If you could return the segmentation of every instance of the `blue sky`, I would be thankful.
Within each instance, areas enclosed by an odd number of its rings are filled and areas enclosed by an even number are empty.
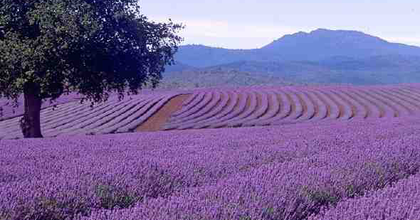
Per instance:
[[[185,39],[184,44],[202,44],[212,46],[228,48],[240,48],[245,49],[261,47],[286,34],[290,34],[300,31],[306,32],[320,28],[350,30],[357,30],[380,37],[392,42],[397,42],[420,46],[420,0],[414,0],[287,0],[191,0],[140,0],[143,14],[155,21],[167,21],[170,17],[173,21],[184,23],[187,28],[180,33]]]

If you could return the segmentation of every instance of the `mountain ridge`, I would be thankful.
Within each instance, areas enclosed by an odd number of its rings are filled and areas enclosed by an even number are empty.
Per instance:
[[[240,61],[300,61],[304,60],[317,61],[336,56],[343,56],[359,58],[365,58],[370,56],[389,55],[403,55],[420,56],[420,47],[398,43],[389,42],[381,38],[358,31],[350,30],[331,30],[320,28],[308,33],[302,32],[286,35],[258,49],[229,49],[199,45],[189,45],[181,46],[178,52],[175,56],[175,60],[184,64],[195,67],[206,67]]]
[[[266,83],[265,77],[275,77],[276,81],[297,84],[303,83],[330,84],[347,84],[364,85],[420,82],[420,47],[390,42],[375,36],[358,31],[318,29],[308,33],[304,32],[298,32],[294,34],[286,35],[259,49],[229,49],[210,47],[202,45],[188,45],[180,47],[179,52],[175,55],[175,59],[178,64],[168,69],[164,76],[167,81],[171,81],[171,77],[177,76],[178,82],[182,80],[184,71],[185,80],[197,73],[197,79],[193,79],[198,85],[201,77],[204,85],[208,82],[216,82],[218,76],[227,78],[232,75],[232,71],[236,71],[246,78],[253,82]],[[212,71],[215,74],[200,74]]]

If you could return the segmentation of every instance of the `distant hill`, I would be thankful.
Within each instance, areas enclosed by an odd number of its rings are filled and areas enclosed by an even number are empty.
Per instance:
[[[194,88],[217,87],[249,86],[262,85],[292,85],[295,83],[288,82],[280,77],[267,75],[267,74],[255,72],[240,71],[233,69],[207,68],[209,69],[190,69],[178,72],[168,72],[163,75],[163,79],[158,88],[171,89],[178,88],[189,89]]]
[[[277,62],[243,61],[204,68],[208,70],[230,71],[234,70],[251,73],[256,72],[261,76],[267,76],[278,77],[288,82],[296,84],[303,83],[330,84],[350,84],[361,85],[384,84],[409,83],[420,82],[420,57],[414,57],[394,55],[387,56],[378,56],[359,59],[340,57],[335,57],[330,59],[319,61],[299,61]]]
[[[182,80],[180,72],[197,72],[214,71],[225,74],[231,71],[235,71],[252,75],[253,80],[263,84],[265,77],[274,77],[284,82],[296,84],[308,83],[325,84],[353,84],[360,85],[406,83],[420,83],[420,47],[412,46],[396,43],[391,43],[383,39],[356,31],[318,29],[309,33],[301,32],[285,36],[259,49],[245,50],[236,50],[210,47],[199,45],[192,45],[182,46],[175,57],[177,64],[168,69],[166,76],[167,82],[172,80],[178,71],[178,81]],[[207,76],[207,77],[194,79],[195,81],[199,79],[213,81],[217,80],[218,75]],[[208,84],[202,80],[201,84]],[[187,77],[182,79],[189,80]]]
[[[318,61],[298,61],[276,62],[252,61],[242,61],[202,68],[187,68],[180,71],[164,73],[163,87],[170,88],[183,88],[200,87],[223,86],[264,85],[281,85],[318,84],[322,85],[329,84],[375,85],[379,85],[405,83],[420,83],[420,57],[412,56],[390,55],[386,56],[377,56],[359,59],[344,57],[333,57],[329,59]]]
[[[356,31],[352,31],[319,29],[309,33],[301,32],[291,35],[287,35],[260,49],[263,53],[276,55],[274,59],[283,60],[310,60],[315,61],[340,56],[356,58],[365,58],[374,56],[393,55],[403,55],[420,56],[420,47],[411,46],[397,43],[391,43],[378,37],[373,36]]]
[[[309,33],[301,32],[291,35],[287,35],[259,49],[243,50],[236,50],[210,47],[199,45],[191,45],[181,46],[175,58],[178,62],[195,67],[206,67],[235,62],[240,61],[263,61],[267,62],[271,61],[275,62],[294,61],[318,61],[340,56],[344,57],[359,58],[365,58],[373,56],[394,55],[401,55],[420,56],[420,47],[411,46],[397,43],[391,43],[380,38],[356,31],[318,29]]]
[[[200,69],[189,65],[184,64],[180,62],[177,62],[176,65],[170,65],[166,66],[165,71],[168,72],[177,72],[185,70],[195,70]]]

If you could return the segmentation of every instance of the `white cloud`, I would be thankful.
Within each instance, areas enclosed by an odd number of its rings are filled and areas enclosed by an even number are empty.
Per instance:
[[[288,33],[292,33],[296,31],[296,29],[288,27],[283,26],[267,25],[243,24],[244,23],[231,23],[223,21],[189,20],[191,21],[182,21],[186,26],[185,34],[195,34],[212,33],[218,37],[234,37],[232,38],[241,37],[269,37],[267,36],[276,37],[280,37],[280,36]]]
[[[182,23],[187,26],[181,33],[185,40],[184,44],[201,44],[228,48],[245,49],[261,47],[286,34],[290,34],[303,30],[290,27],[273,25],[263,25],[240,23],[236,23],[224,21],[204,20],[185,20],[173,18],[172,21]],[[154,19],[154,20],[163,22],[168,20],[167,19]]]
[[[287,34],[292,34],[301,31],[310,32],[318,27],[294,27],[281,25],[267,24],[261,24],[263,25],[245,23],[231,22],[220,20],[201,20],[197,19],[191,20],[172,18],[173,22],[182,23],[187,26],[180,34],[184,39],[184,44],[203,44],[203,45],[219,47],[235,49],[248,49],[259,48],[266,45],[279,38]],[[390,33],[369,33],[369,30],[364,30],[357,27],[348,27],[349,30],[355,30],[366,31],[366,33],[378,36],[388,41],[420,46],[420,37],[416,37],[417,35],[410,37],[404,36],[400,36]],[[167,21],[169,19],[157,18],[152,20],[163,22]],[[345,29],[347,28],[333,27],[329,27],[332,29]]]
[[[420,37],[401,37],[395,36],[397,37],[384,37],[384,39],[390,42],[401,43],[416,46],[420,46]]]

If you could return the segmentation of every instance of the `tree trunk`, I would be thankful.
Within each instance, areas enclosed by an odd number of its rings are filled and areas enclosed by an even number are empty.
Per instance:
[[[41,110],[42,100],[39,96],[39,90],[36,84],[32,83],[27,83],[24,87],[24,115],[20,122],[21,129],[23,134],[24,138],[42,138],[40,118],[40,114]]]

